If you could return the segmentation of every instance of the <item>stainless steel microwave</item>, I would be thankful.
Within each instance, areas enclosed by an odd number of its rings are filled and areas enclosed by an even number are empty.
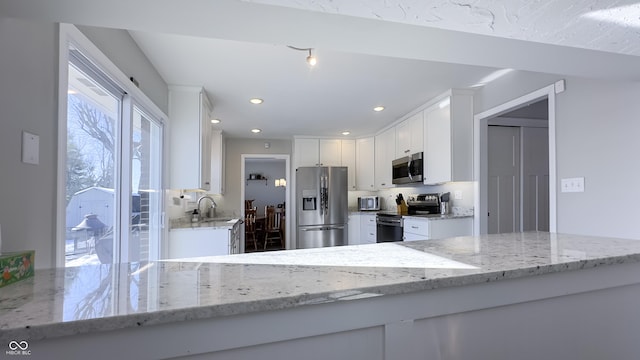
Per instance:
[[[392,161],[392,184],[398,184],[419,183],[423,182],[424,175],[423,152],[413,154]]]
[[[380,210],[380,200],[378,196],[364,196],[358,198],[358,210],[363,211]]]

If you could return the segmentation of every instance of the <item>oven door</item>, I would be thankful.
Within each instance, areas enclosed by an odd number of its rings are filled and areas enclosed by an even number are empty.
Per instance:
[[[403,221],[401,216],[377,216],[376,221],[376,243],[386,242],[390,242],[403,241]]]

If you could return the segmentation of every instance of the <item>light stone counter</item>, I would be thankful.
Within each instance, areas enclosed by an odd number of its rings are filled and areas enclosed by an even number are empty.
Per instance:
[[[177,323],[185,320],[208,319],[233,315],[259,313],[355,299],[383,297],[387,295],[419,293],[435,289],[457,287],[535,277],[543,274],[569,272],[611,265],[640,262],[640,241],[595,237],[541,233],[523,233],[397,243],[376,244],[190,259],[181,261],[124,264],[120,266],[101,265],[36,271],[35,277],[0,289],[0,342],[4,347],[11,340],[27,340],[52,339],[65,336]]]

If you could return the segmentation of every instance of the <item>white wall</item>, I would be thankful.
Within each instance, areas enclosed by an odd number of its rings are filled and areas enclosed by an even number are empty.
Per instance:
[[[637,220],[638,214],[637,205],[640,201],[640,189],[636,185],[640,180],[640,168],[634,164],[635,155],[640,153],[640,143],[637,139],[640,134],[640,82],[614,82],[566,77],[566,91],[556,95],[556,113],[557,177],[558,200],[557,230],[561,233],[568,233],[629,238],[640,238],[640,227]],[[550,75],[515,71],[480,90],[475,98],[475,114],[554,83],[563,77]],[[561,178],[585,177],[585,193],[562,193],[558,191]]]
[[[53,251],[55,247],[55,217],[56,189],[57,89],[57,25],[39,22],[34,23],[0,17],[0,93],[0,223],[2,227],[2,252],[9,252],[29,249],[36,251],[35,264],[37,268],[51,267],[55,262]],[[40,136],[39,166],[21,163],[21,131],[27,131]]]
[[[242,154],[286,154],[290,155],[292,151],[292,142],[288,140],[241,139],[230,138],[226,140],[225,159],[225,175],[226,187],[224,196],[221,197],[218,203],[221,211],[230,214],[240,214],[243,206],[241,195],[241,187],[245,186],[245,182],[241,177]],[[265,148],[265,142],[269,142],[269,148]],[[287,186],[285,191],[290,191],[291,186]]]
[[[132,38],[127,31],[120,29],[113,29],[85,26],[78,26],[78,29],[93,43],[128,77],[133,77],[139,82],[139,89],[143,91],[147,97],[151,100],[166,114],[168,114],[168,88],[166,83]]]

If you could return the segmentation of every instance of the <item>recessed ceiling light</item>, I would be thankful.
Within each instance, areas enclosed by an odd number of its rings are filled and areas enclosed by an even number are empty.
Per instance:
[[[217,119],[211,119],[211,123],[213,124],[217,124],[221,122],[221,120]]]
[[[261,131],[261,129],[260,129],[254,128],[256,129],[252,129],[251,132],[254,133],[260,133]]]
[[[350,132],[349,131],[346,131],[342,132],[342,135],[346,135],[345,136],[350,134]]]
[[[249,100],[252,104],[261,104],[263,103],[263,99],[257,98],[253,98]]]
[[[373,110],[377,112],[380,112],[384,110],[385,109],[384,106],[376,106],[378,107],[374,107]]]

